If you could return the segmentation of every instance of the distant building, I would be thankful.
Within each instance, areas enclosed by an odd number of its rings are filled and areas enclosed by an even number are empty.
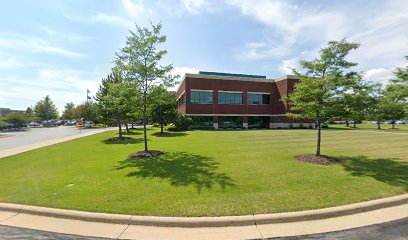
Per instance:
[[[20,110],[13,110],[9,108],[0,108],[0,115],[1,117],[5,117],[11,113],[14,112],[21,113],[26,111]]]
[[[292,92],[294,86],[299,79],[295,76],[288,75],[275,79],[267,79],[266,76],[209,72],[204,72],[200,71],[199,74],[185,74],[181,83],[177,91],[177,105],[180,112],[192,118],[196,127],[201,128],[260,128],[283,128],[296,127],[310,128],[315,125],[309,121],[305,121],[288,118],[287,114],[290,107],[287,103],[282,101],[282,97],[286,96]]]

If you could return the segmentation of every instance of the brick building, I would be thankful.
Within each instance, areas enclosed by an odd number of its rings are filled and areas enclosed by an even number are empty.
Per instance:
[[[199,74],[185,74],[185,75],[177,91],[177,105],[180,112],[192,118],[194,122],[194,127],[201,128],[269,128],[279,128],[300,127],[309,128],[313,127],[313,123],[288,118],[287,115],[289,108],[288,104],[282,101],[282,97],[287,95],[293,91],[293,86],[298,80],[298,77],[289,75],[275,79],[267,79],[266,76],[207,72],[200,71]]]

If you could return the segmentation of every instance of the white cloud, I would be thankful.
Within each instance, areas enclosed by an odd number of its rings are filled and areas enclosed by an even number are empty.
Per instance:
[[[119,27],[128,29],[133,26],[134,23],[128,18],[116,15],[111,15],[104,13],[100,12],[96,14],[91,16],[82,16],[70,14],[63,14],[64,17],[70,20],[82,23],[89,24],[96,24],[98,23],[107,24]]]
[[[198,13],[200,10],[201,9],[207,6],[208,6],[208,1],[202,0],[182,0],[183,5],[188,12],[191,13]]]
[[[20,78],[15,76],[2,78],[0,82],[0,89],[7,89],[7,91],[0,91],[0,99],[2,99],[0,106],[16,106],[18,102],[21,110],[29,106],[34,104],[48,94],[61,112],[66,102],[73,102],[76,104],[80,104],[86,100],[86,89],[90,89],[92,96],[97,92],[100,81],[100,77],[101,73],[92,71],[90,72],[84,72],[71,69],[51,69],[43,68],[38,70],[37,69],[37,74],[31,78]]]
[[[39,28],[41,31],[47,35],[49,39],[51,39],[55,41],[61,41],[65,42],[67,41],[73,43],[81,43],[89,40],[93,38],[91,37],[72,34],[67,33],[67,31],[66,30],[62,31],[58,31],[48,26],[40,25]]]
[[[184,74],[189,73],[197,73],[199,72],[196,68],[192,67],[175,67],[171,72],[172,75],[178,75],[183,78]]]
[[[325,41],[341,37],[346,31],[341,25],[347,18],[341,13],[326,10],[322,11],[318,8],[315,8],[294,4],[290,1],[277,0],[273,1],[263,0],[254,1],[246,0],[227,0],[228,4],[240,10],[243,15],[251,17],[265,25],[268,29],[258,42],[249,43],[239,55],[241,57],[252,60],[259,60],[269,58],[287,56],[293,54],[293,50],[295,45],[310,39],[315,39],[317,35],[320,41]]]
[[[295,57],[297,58],[286,59],[288,60],[283,60],[279,67],[279,70],[283,73],[289,75],[293,74],[292,68],[293,69],[299,69],[300,67],[299,62],[299,58]]]
[[[27,36],[12,34],[13,35],[3,37],[0,41],[0,47],[7,50],[20,51],[28,51],[36,53],[41,53],[52,54],[72,58],[85,58],[86,56],[85,54],[78,52],[69,50],[62,47],[56,46],[52,43],[44,39],[36,37]]]
[[[367,70],[366,73],[365,71],[363,76],[366,80],[378,83],[383,83],[381,84],[385,85],[388,83],[388,80],[392,79],[393,75],[393,70],[389,69],[381,68],[375,68]]]
[[[212,13],[216,12],[221,9],[222,1],[198,0],[178,0],[174,1],[160,0],[156,0],[155,5],[161,8],[166,10],[169,15],[176,16],[195,15],[203,13]]]
[[[145,7],[144,6],[143,1],[139,0],[139,1],[126,0],[122,0],[122,4],[126,11],[126,12],[129,16],[134,18],[139,16],[145,11]]]
[[[171,72],[172,75],[178,75],[180,76],[179,81],[181,81],[183,77],[186,73],[191,73],[195,74],[199,72],[196,68],[192,67],[175,67]],[[171,91],[176,91],[178,89],[179,85],[179,84],[176,86],[172,87],[167,90]]]

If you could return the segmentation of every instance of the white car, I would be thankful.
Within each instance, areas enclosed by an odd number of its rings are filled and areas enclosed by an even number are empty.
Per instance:
[[[399,124],[407,124],[407,120],[398,120],[394,123]]]

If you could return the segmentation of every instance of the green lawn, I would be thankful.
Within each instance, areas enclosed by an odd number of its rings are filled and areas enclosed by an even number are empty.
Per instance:
[[[157,129],[149,129],[149,144],[151,149],[166,151],[165,155],[154,159],[136,160],[127,160],[128,154],[143,149],[142,132],[141,128],[130,135],[134,139],[126,144],[107,143],[103,140],[116,136],[118,132],[106,132],[5,158],[0,160],[0,201],[70,209],[146,215],[187,216],[210,216],[281,212],[320,208],[352,203],[400,194],[408,192],[408,132],[400,131],[365,131],[334,129],[323,130],[322,153],[344,160],[344,164],[329,166],[315,165],[295,160],[294,156],[304,153],[314,153],[316,130],[250,130],[228,131],[197,131],[174,133],[168,137],[151,136]]]
[[[348,127],[344,124],[334,124],[330,125],[330,128],[341,129],[361,130],[378,130],[376,124],[368,123],[365,123],[361,124],[357,124],[355,129],[353,126],[353,124],[349,124],[349,127]],[[395,129],[392,129],[392,124],[387,124],[383,123],[385,124],[381,124],[381,128],[379,131],[391,132],[395,132],[404,131],[408,133],[408,125],[402,124],[395,124]]]

